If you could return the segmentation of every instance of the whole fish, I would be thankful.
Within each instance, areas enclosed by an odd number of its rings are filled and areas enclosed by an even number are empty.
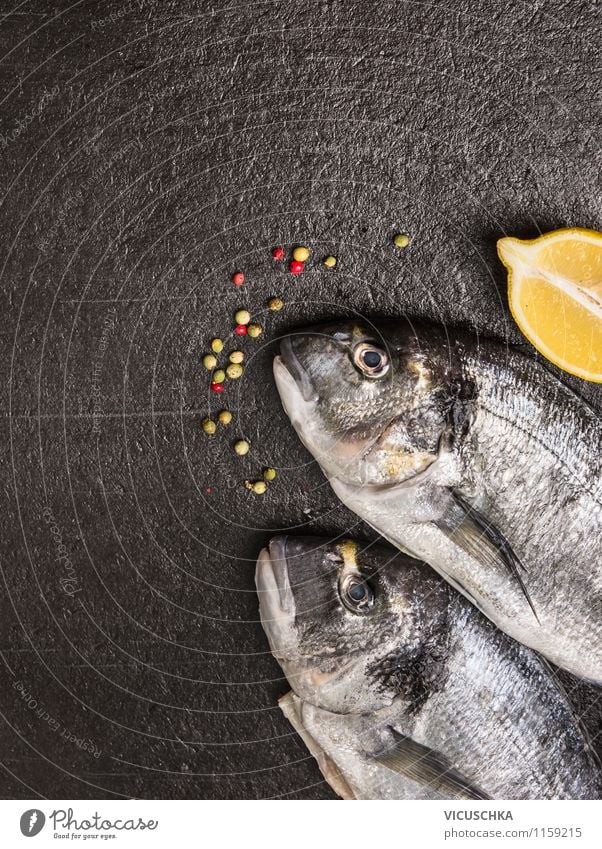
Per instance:
[[[429,563],[507,633],[575,674],[599,683],[602,679],[602,422],[596,413],[540,363],[505,345],[429,324],[401,322],[376,324],[349,322],[311,329],[286,336],[274,365],[275,379],[285,408],[303,443],[318,461],[340,499],[393,544]]]
[[[600,797],[600,771],[590,745],[551,669],[534,652],[505,635],[426,565],[387,547],[368,545],[361,549],[357,542],[326,543],[314,538],[275,537],[259,556],[256,574],[261,619],[273,654],[283,668],[293,692],[280,700],[281,707],[308,746],[333,790],[345,798],[578,799]]]

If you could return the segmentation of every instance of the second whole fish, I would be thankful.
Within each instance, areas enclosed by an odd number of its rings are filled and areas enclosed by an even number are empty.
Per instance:
[[[388,547],[282,536],[274,538],[259,556],[256,574],[261,620],[273,653],[293,690],[279,704],[307,745],[333,789],[343,798],[420,799],[583,799],[600,797],[600,770],[588,740],[566,696],[550,667],[529,649],[507,637],[429,567]]]

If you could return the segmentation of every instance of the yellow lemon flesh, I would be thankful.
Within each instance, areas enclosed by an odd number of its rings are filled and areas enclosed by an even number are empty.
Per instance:
[[[531,241],[507,237],[497,242],[498,255],[508,270],[508,295],[511,312],[522,332],[543,356],[565,371],[589,381],[602,382],[602,232],[575,228],[553,231]]]

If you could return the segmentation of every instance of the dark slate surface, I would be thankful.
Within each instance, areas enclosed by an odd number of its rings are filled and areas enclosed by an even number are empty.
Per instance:
[[[7,797],[333,797],[275,704],[286,688],[257,622],[253,575],[255,555],[274,529],[367,532],[340,507],[286,423],[270,377],[272,340],[291,323],[357,310],[392,315],[405,311],[466,323],[514,342],[521,341],[505,307],[505,281],[494,243],[503,234],[525,235],[568,225],[600,227],[595,63],[599,47],[595,4],[578,0],[447,2],[214,2],[43,2],[0,9],[2,241],[2,503],[0,513],[2,548],[0,795]],[[245,380],[212,398],[199,360],[213,334],[229,336],[233,309],[247,303],[267,328],[261,343],[244,342],[250,358]],[[296,280],[271,263],[270,246],[297,242],[340,256],[338,271],[328,274],[316,261]],[[199,429],[203,415],[225,404],[236,413],[229,432],[210,440]],[[281,469],[278,481],[262,499],[248,494],[241,482],[268,463]],[[600,723],[595,692],[577,686],[573,696],[593,734]],[[413,243],[403,255],[391,249],[390,236],[399,228],[411,234]],[[244,433],[254,448],[244,461],[232,454],[231,441]],[[288,302],[284,314],[266,316],[265,300],[278,293]],[[230,273],[242,267],[249,281],[241,292],[228,281]],[[600,389],[585,385],[587,397],[600,404]]]

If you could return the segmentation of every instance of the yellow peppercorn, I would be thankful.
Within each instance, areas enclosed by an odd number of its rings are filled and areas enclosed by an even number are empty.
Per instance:
[[[306,262],[310,255],[310,249],[304,246],[298,246],[294,248],[292,255],[294,260],[300,262]]]
[[[242,309],[236,312],[234,316],[235,321],[237,325],[247,325],[249,322],[251,317],[249,311]]]
[[[324,258],[323,262],[324,266],[328,268],[334,268],[337,263],[337,259],[334,255],[330,255]]]
[[[271,299],[268,303],[268,308],[272,311],[276,312],[282,310],[284,306],[284,301],[281,299],[276,297]]]
[[[241,351],[233,351],[229,356],[229,360],[231,363],[238,364],[242,363],[244,359],[244,353]]]
[[[396,247],[403,249],[409,245],[409,237],[407,234],[399,233],[395,235],[393,240]]]
[[[257,338],[263,333],[263,329],[260,325],[256,324],[249,324],[247,331],[247,335],[252,338]]]
[[[223,410],[219,412],[218,417],[219,422],[223,425],[229,425],[231,422],[233,417],[231,412],[227,410]]]
[[[208,354],[203,357],[202,363],[207,370],[213,370],[217,364],[217,358],[212,354]]]
[[[234,449],[237,454],[241,456],[246,455],[249,451],[250,447],[249,443],[245,440],[238,440],[234,445]]]
[[[216,426],[215,422],[210,419],[204,419],[202,423],[202,428],[206,434],[211,435],[215,434],[216,430]]]
[[[266,468],[263,473],[264,480],[267,481],[272,481],[276,478],[277,474],[276,470],[275,469],[270,467],[271,468]]]
[[[221,352],[223,348],[223,344],[222,340],[218,338],[214,338],[211,342],[211,348],[214,353],[219,353]]]
[[[223,369],[218,369],[213,372],[212,377],[212,382],[218,384],[224,382],[226,375]]]
[[[228,378],[233,379],[237,379],[241,377],[244,370],[242,365],[234,363],[232,363],[226,367],[226,374]]]

